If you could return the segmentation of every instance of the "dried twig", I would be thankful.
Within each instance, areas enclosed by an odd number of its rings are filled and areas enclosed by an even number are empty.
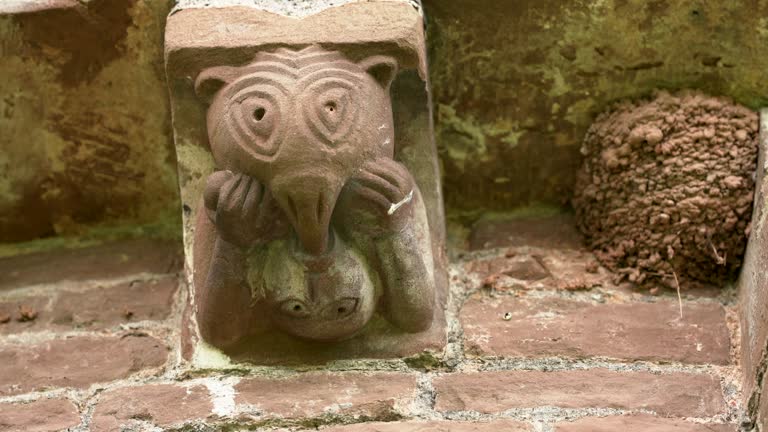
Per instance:
[[[722,258],[719,254],[717,250],[711,240],[711,238],[708,238],[708,242],[712,249],[715,256],[716,261],[718,265],[725,265],[726,262],[727,252]]]
[[[681,295],[681,291],[679,281],[674,269],[673,268],[672,273],[673,275],[675,280],[678,299],[679,307],[680,319],[682,320],[683,319],[682,300]]]

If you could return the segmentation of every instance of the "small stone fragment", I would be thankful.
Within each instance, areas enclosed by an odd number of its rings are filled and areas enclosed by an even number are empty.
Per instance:
[[[589,261],[585,266],[585,271],[593,274],[598,273],[598,270],[599,266],[597,262],[593,261]]]
[[[0,324],[4,324],[9,322],[11,320],[11,316],[8,314],[2,313],[4,314],[0,314]]]
[[[511,320],[512,316],[512,313],[510,312],[506,312],[503,317],[504,320],[507,321]]]
[[[20,305],[18,310],[18,314],[17,321],[21,322],[25,322],[32,321],[36,319],[38,315],[37,311],[31,307],[24,305]]]
[[[562,290],[571,291],[583,291],[592,289],[596,284],[581,278],[574,278],[576,279],[562,280],[557,280],[557,288]]]

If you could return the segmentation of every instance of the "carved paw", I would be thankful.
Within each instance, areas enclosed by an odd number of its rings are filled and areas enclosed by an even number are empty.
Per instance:
[[[413,203],[416,198],[416,185],[410,173],[405,166],[389,158],[382,158],[366,164],[357,175],[352,178],[345,187],[340,197],[340,211],[343,215],[343,224],[348,228],[352,227],[360,231],[373,234],[399,231],[412,220],[413,210]]]
[[[269,192],[260,182],[247,175],[228,171],[218,171],[209,176],[204,194],[204,202],[208,216],[216,227],[218,233],[223,239],[240,247],[247,248],[274,237],[279,230],[275,223],[278,219],[276,212],[276,208]]]

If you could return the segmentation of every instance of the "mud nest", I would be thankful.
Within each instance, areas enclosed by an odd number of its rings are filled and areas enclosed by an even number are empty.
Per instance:
[[[687,92],[674,95],[660,91],[649,101],[620,103],[597,118],[586,135],[582,149],[585,160],[578,175],[573,202],[579,227],[598,258],[605,266],[632,282],[643,285],[660,282],[672,288],[683,282],[694,283],[721,284],[736,277],[741,264],[749,232],[758,146],[757,141],[758,118],[756,113],[725,99]]]

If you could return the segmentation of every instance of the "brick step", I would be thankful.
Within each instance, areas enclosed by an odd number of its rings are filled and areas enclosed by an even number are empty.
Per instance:
[[[664,362],[670,361],[693,364],[728,364],[730,360],[730,337],[723,305],[713,302],[700,303],[689,302],[683,303],[683,319],[679,314],[679,304],[675,301],[660,300],[655,302],[603,303],[581,301],[553,296],[537,297],[491,296],[480,293],[471,297],[462,308],[461,319],[465,337],[465,348],[469,356],[497,356],[515,358],[567,357],[572,358],[604,357],[629,361],[638,360]]]
[[[477,423],[465,422],[454,423],[443,421],[425,423],[406,419],[427,408],[437,416],[499,416],[514,410],[562,409],[578,417],[590,412],[611,410],[655,412],[657,416],[631,416],[604,418],[586,418],[558,425],[556,430],[570,431],[595,430],[648,430],[699,431],[700,425],[684,422],[682,418],[712,419],[722,416],[726,410],[719,379],[710,375],[693,373],[655,373],[591,369],[546,372],[536,371],[500,371],[434,374],[431,386],[420,386],[418,373],[382,372],[304,372],[283,377],[203,378],[186,381],[119,387],[96,394],[91,426],[93,431],[109,431],[141,421],[164,429],[197,422],[219,424],[233,418],[244,424],[304,424],[308,421],[318,424],[342,421],[388,421],[361,425],[333,426],[330,431],[395,430],[413,431],[472,430],[483,431],[502,426],[521,431],[532,430],[527,422],[504,420]],[[81,386],[90,380],[77,375],[40,378],[45,372],[35,367],[28,373],[12,366],[12,374],[27,374],[18,382],[17,392],[39,389],[41,385],[64,386]],[[111,378],[116,379],[129,372],[124,360],[116,360],[121,366],[112,368]],[[57,410],[66,419],[64,404],[59,403]],[[434,406],[418,405],[433,399]],[[93,368],[104,370],[95,359]],[[108,377],[102,372],[96,379],[103,380]],[[0,411],[8,408],[8,404],[0,405]],[[119,352],[119,347],[113,347],[110,352]],[[24,409],[34,410],[34,403]]]
[[[183,262],[181,246],[179,242],[139,238],[105,243],[88,247],[68,249],[59,249],[0,258],[0,292],[23,287],[51,284],[58,284],[68,281],[72,282],[92,280],[114,280],[142,273],[155,274],[177,273],[182,267]]]

